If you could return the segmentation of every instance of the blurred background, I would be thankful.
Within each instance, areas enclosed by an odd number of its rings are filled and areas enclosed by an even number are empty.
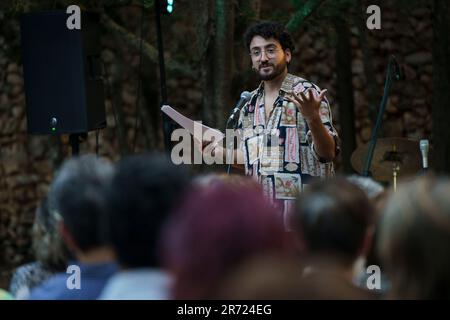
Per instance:
[[[354,152],[369,141],[382,96],[389,55],[395,54],[405,77],[393,85],[384,116],[379,138],[429,139],[432,147],[432,170],[448,174],[450,167],[450,130],[447,108],[450,102],[450,70],[448,4],[445,0],[387,0],[383,1],[345,0],[195,0],[174,0],[174,11],[161,17],[167,83],[168,103],[187,116],[223,131],[227,116],[243,90],[253,90],[258,84],[242,37],[246,28],[257,21],[272,20],[284,23],[292,34],[296,45],[289,71],[327,89],[335,126],[341,138],[341,152],[335,162],[337,173],[354,174],[351,158]],[[99,155],[115,161],[126,155],[153,150],[165,150],[160,107],[160,92],[154,4],[152,0],[92,1],[32,0],[5,0],[0,3],[0,287],[6,287],[13,268],[32,259],[31,244],[31,229],[37,204],[46,193],[55,171],[70,154],[68,135],[28,135],[20,31],[20,17],[24,13],[46,10],[64,10],[68,5],[77,4],[83,9],[100,13],[102,60],[104,67],[105,104],[107,127],[97,132],[90,132],[80,147],[80,153],[96,152],[97,146]],[[381,29],[369,30],[366,25],[368,6],[374,4],[381,8]],[[197,166],[194,170],[207,171],[212,169]]]

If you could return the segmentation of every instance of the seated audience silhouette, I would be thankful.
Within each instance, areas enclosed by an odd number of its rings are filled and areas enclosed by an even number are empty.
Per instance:
[[[382,263],[385,267],[391,282],[391,288],[387,298],[408,299],[450,299],[450,179],[446,177],[423,176],[414,181],[399,185],[396,192],[392,193],[387,203],[385,211],[381,219],[380,234],[377,245]]]
[[[354,282],[354,266],[359,257],[368,247],[367,240],[369,239],[368,228],[373,217],[373,209],[365,193],[355,185],[342,178],[336,178],[313,183],[299,196],[292,218],[293,237],[295,240],[304,269],[302,279],[303,287],[312,288],[309,299],[369,299],[378,297],[377,293],[358,287]]]
[[[260,189],[255,187],[253,181],[245,177],[218,177],[214,179],[210,176],[206,179],[197,180],[197,184],[186,197],[166,227],[163,237],[165,264],[170,272],[174,274],[175,278],[170,297],[177,299],[213,299],[218,298],[219,289],[226,277],[248,259],[272,252],[280,253],[287,252],[288,246],[282,224],[277,217],[277,212],[264,198]]]
[[[100,298],[107,300],[120,300],[167,299],[171,279],[168,273],[161,268],[158,248],[161,229],[173,206],[177,204],[189,181],[188,173],[181,167],[171,164],[169,159],[161,155],[142,155],[125,158],[118,163],[108,195],[109,211],[108,218],[109,237],[117,257],[121,270],[109,280]]]
[[[109,277],[115,273],[117,269],[112,251],[105,243],[102,228],[106,212],[106,188],[110,181],[114,168],[108,163],[99,159],[94,155],[86,155],[66,160],[50,187],[49,198],[50,209],[55,209],[60,215],[62,219],[59,226],[61,235],[68,247],[73,253],[75,261],[71,262],[66,272],[57,273],[39,286],[34,288],[31,292],[30,299],[96,299],[99,295]]]
[[[51,276],[58,272],[65,271],[69,255],[67,247],[63,241],[58,230],[58,225],[60,217],[55,211],[49,210],[47,197],[45,197],[36,209],[35,219],[32,230],[32,247],[36,261],[19,266],[14,272],[10,284],[10,293],[17,299],[27,299],[31,289],[41,284]]]

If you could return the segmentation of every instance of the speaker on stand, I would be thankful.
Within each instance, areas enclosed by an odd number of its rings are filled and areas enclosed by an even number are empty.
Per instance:
[[[21,21],[21,37],[27,120],[27,133],[32,134],[69,134],[73,155],[78,154],[80,139],[87,136],[87,132],[106,127],[105,104],[101,57],[99,15],[94,13],[81,12],[81,29],[71,29],[67,27],[66,22],[69,16],[65,11],[48,11],[23,14]]]

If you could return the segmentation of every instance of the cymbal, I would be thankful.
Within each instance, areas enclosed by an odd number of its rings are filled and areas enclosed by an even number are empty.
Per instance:
[[[373,155],[370,171],[374,180],[387,182],[392,181],[394,168],[397,167],[397,177],[403,177],[417,173],[421,167],[421,154],[419,145],[419,141],[405,138],[379,138],[377,142]],[[368,144],[367,144],[356,149],[353,153],[351,158],[351,162],[354,169],[362,175],[368,150]]]

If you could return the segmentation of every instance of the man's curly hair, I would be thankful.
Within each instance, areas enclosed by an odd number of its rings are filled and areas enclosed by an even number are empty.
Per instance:
[[[290,49],[291,53],[296,49],[291,36],[285,27],[281,23],[268,21],[264,21],[259,23],[248,28],[244,36],[245,42],[250,51],[250,44],[254,36],[260,36],[266,39],[273,38],[280,42],[280,44],[283,50]]]

